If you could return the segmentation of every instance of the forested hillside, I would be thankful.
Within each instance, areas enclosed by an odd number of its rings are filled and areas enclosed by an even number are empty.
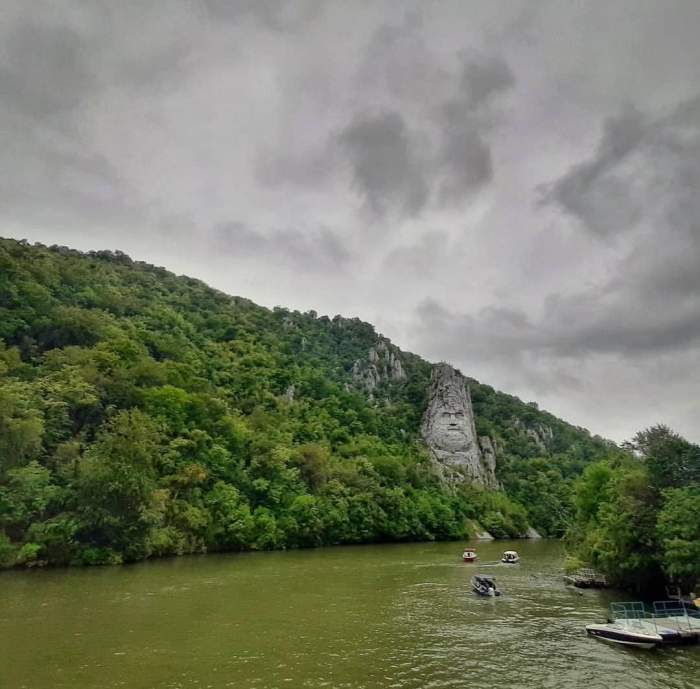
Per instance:
[[[419,435],[431,364],[397,349],[360,320],[260,307],[246,299],[223,294],[196,281],[112,252],[82,252],[0,239],[0,561],[5,565],[114,563],[164,555],[211,550],[259,549],[390,540],[456,538],[468,535],[469,519],[476,519],[498,536],[519,535],[531,524],[545,534],[563,535],[574,511],[572,482],[590,462],[619,454],[616,446],[475,380],[470,383],[478,433],[494,439],[503,492],[484,492],[468,485],[451,491],[437,481]],[[355,369],[381,341],[397,353],[405,373],[400,380],[383,379],[370,392],[360,383]]]

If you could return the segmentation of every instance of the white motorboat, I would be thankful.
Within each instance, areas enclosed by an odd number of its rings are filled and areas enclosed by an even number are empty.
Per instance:
[[[508,564],[514,564],[519,562],[519,556],[517,552],[512,550],[506,550],[503,554],[501,562]]]
[[[586,626],[587,633],[601,640],[629,646],[649,649],[659,645],[683,643],[685,639],[680,627],[671,618],[665,617],[657,612],[652,614],[648,612],[643,602],[635,601],[631,602],[612,602],[609,607],[610,615],[607,623],[595,624],[590,624]],[[663,604],[656,603],[655,608]],[[669,624],[673,624],[677,628],[672,628]],[[665,615],[670,614],[666,610]]]
[[[656,626],[653,621],[639,620],[623,620],[602,624],[590,624],[585,626],[588,634],[604,641],[640,648],[649,649],[661,644],[677,643],[682,639],[679,631]]]

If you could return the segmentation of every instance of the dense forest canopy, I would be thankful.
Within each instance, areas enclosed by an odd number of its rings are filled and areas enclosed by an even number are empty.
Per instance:
[[[469,484],[453,490],[439,483],[419,435],[431,365],[411,353],[400,352],[405,378],[383,381],[370,395],[353,377],[353,365],[380,341],[389,343],[361,320],[265,308],[115,252],[82,252],[0,239],[0,562],[6,566],[52,564],[102,564],[208,550],[262,549],[380,541],[468,537],[474,520],[501,537],[522,535],[530,524],[546,535],[563,536],[575,511],[573,481],[589,464],[625,454],[613,444],[473,379],[470,384],[478,434],[491,436],[498,451],[497,475],[504,490],[487,492]]]
[[[633,454],[619,456],[613,460],[588,465],[575,487],[576,514],[569,536],[573,550],[581,561],[594,566],[606,573],[615,584],[642,592],[657,592],[668,582],[683,593],[700,592],[697,587],[700,582],[700,446],[690,443],[662,424],[638,433],[628,445]]]

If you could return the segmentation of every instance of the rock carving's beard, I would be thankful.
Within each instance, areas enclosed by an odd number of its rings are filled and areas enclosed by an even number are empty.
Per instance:
[[[470,446],[469,436],[465,428],[448,428],[444,429],[436,429],[437,432],[433,438],[433,446],[437,449],[454,452],[461,451],[467,451]]]

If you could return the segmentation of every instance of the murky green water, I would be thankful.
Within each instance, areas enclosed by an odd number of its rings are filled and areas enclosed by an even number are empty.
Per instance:
[[[461,543],[367,546],[291,552],[191,557],[118,568],[3,573],[0,577],[0,689],[105,689],[124,686],[130,689],[279,688],[289,687],[378,688],[508,687],[535,688],[660,688],[697,689],[700,685],[700,647],[688,647],[646,651],[610,646],[585,636],[584,623],[603,619],[610,593],[567,589],[560,580],[563,551],[559,542],[480,543],[481,565],[465,565],[459,560]],[[471,593],[467,581],[474,570],[496,575],[506,595],[498,600],[478,598]],[[519,566],[484,566],[512,546],[524,557]]]

